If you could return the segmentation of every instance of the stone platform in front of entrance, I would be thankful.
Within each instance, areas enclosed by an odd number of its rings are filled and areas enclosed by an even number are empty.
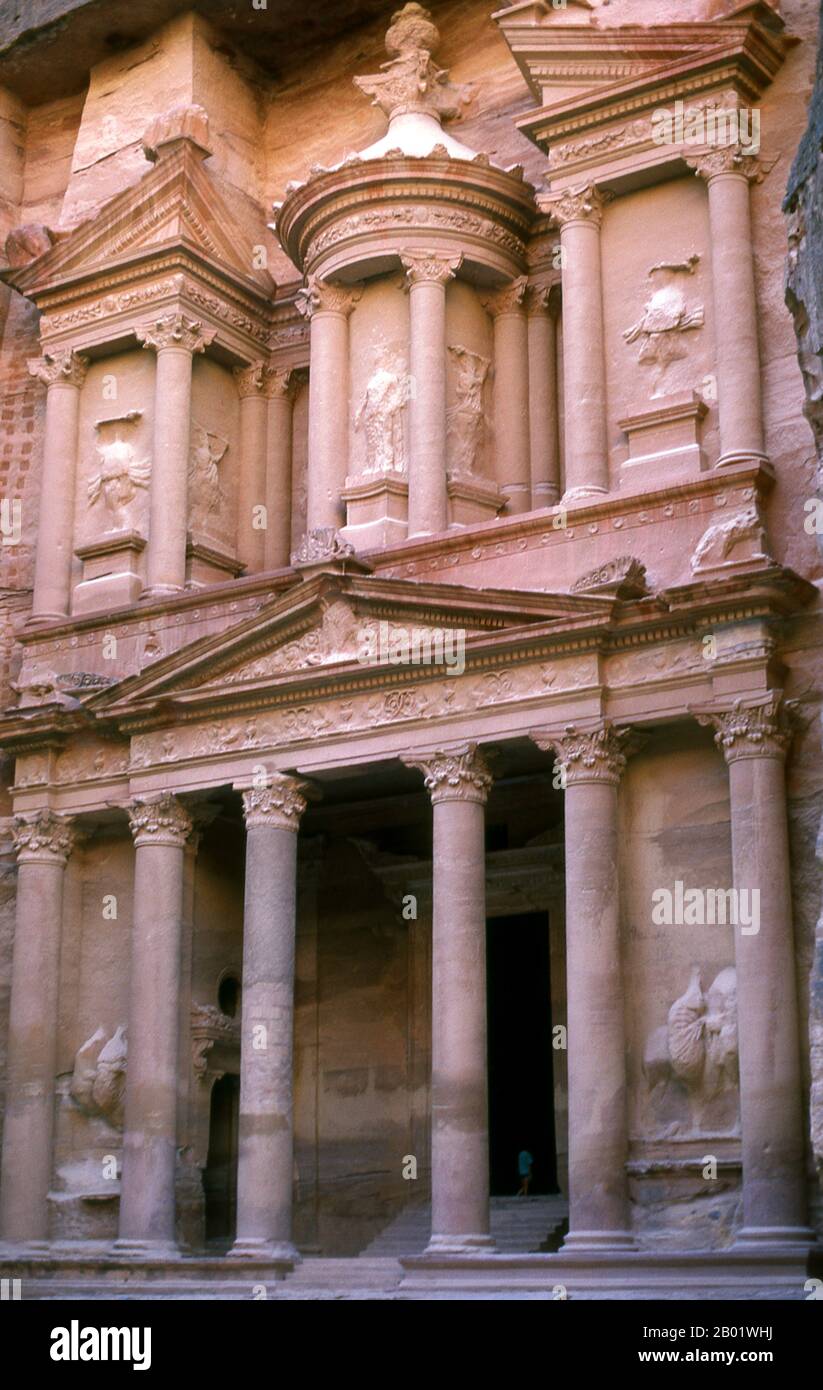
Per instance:
[[[273,1299],[291,1301],[401,1301],[568,1300],[805,1301],[809,1296],[809,1280],[823,1276],[823,1251],[784,1247],[755,1253],[737,1248],[718,1252],[576,1252],[541,1255],[481,1254],[470,1256],[359,1257],[347,1258],[307,1257],[290,1270],[284,1263],[192,1256],[164,1259],[121,1259],[107,1253],[59,1254],[12,1252],[0,1264],[0,1278],[20,1281],[21,1300],[216,1300]]]

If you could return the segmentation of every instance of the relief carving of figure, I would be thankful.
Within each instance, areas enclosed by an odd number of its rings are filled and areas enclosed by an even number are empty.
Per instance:
[[[126,1027],[119,1025],[112,1036],[106,1042],[106,1033],[101,1025],[76,1053],[70,1089],[70,1096],[85,1114],[102,1118],[115,1128],[122,1128],[127,1057]]]
[[[364,432],[366,451],[366,465],[363,471],[366,475],[404,475],[406,471],[406,458],[404,428],[404,410],[410,396],[409,376],[403,368],[378,366],[370,377],[354,421],[355,428]]]
[[[643,1068],[649,1087],[653,1118],[665,1126],[667,1136],[708,1133],[735,1133],[738,1127],[738,1053],[735,967],[726,967],[718,973],[705,993],[702,988],[700,967],[694,965],[687,990],[671,1005],[666,1024],[652,1032],[644,1049]]]
[[[127,529],[129,523],[124,513],[137,494],[137,489],[147,489],[151,475],[151,459],[137,459],[134,443],[124,437],[125,430],[141,417],[141,411],[132,411],[121,417],[96,422],[95,427],[100,440],[96,447],[100,469],[89,479],[88,492],[90,504],[94,505],[101,496],[111,515],[113,530]]]
[[[675,277],[694,274],[700,257],[693,253],[687,261],[679,263],[662,263],[651,268],[648,275],[655,281],[655,289],[646,304],[640,319],[622,334],[628,344],[639,343],[637,362],[651,365],[654,371],[652,396],[665,395],[671,364],[686,357],[688,349],[683,337],[685,332],[702,327],[704,322],[704,308],[700,304],[689,309],[683,290]]]
[[[456,400],[447,413],[448,432],[451,444],[449,472],[451,476],[476,476],[480,470],[479,461],[485,435],[486,418],[483,400],[483,389],[490,367],[489,360],[461,345],[453,345],[448,348],[457,369],[456,388]]]
[[[192,426],[188,474],[192,519],[194,525],[205,527],[214,513],[219,512],[226,502],[226,497],[220,483],[218,468],[228,448],[228,441],[193,421]]]

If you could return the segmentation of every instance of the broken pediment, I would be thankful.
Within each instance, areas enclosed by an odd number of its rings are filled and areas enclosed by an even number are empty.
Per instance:
[[[94,217],[61,235],[48,247],[46,238],[41,238],[42,253],[20,265],[20,256],[11,257],[2,278],[36,303],[39,294],[58,285],[62,290],[75,281],[86,280],[96,272],[103,275],[161,252],[187,250],[195,259],[207,258],[268,297],[275,287],[269,273],[260,267],[248,234],[238,224],[202,162],[207,152],[186,126],[176,139],[166,138],[150,148],[153,162],[142,179],[110,200]]]
[[[113,715],[159,703],[210,700],[221,692],[304,683],[320,674],[405,666],[443,669],[459,675],[471,646],[548,623],[558,628],[592,621],[607,623],[613,606],[612,597],[485,590],[481,593],[460,587],[357,575],[331,576],[326,573],[302,581],[231,630],[199,640],[86,704],[91,713]]]

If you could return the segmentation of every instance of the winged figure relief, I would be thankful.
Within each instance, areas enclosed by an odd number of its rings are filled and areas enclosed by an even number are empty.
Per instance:
[[[88,485],[88,495],[91,506],[95,504],[101,497],[110,513],[116,530],[127,525],[125,510],[135,498],[139,489],[146,489],[150,481],[152,466],[150,458],[137,458],[133,443],[123,438],[121,429],[115,429],[114,439],[102,440],[97,446],[99,465],[97,472],[90,477]]]

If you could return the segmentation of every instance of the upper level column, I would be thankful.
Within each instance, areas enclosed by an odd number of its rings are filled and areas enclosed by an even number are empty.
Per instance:
[[[750,208],[750,183],[762,180],[762,170],[756,158],[725,147],[688,162],[707,183],[708,189],[718,388],[718,407],[721,450],[718,465],[765,459],[762,415],[761,378]]]
[[[527,290],[526,307],[528,318],[528,375],[531,508],[536,509],[557,504],[560,494],[560,471],[557,399],[557,345],[556,320],[550,309],[550,286],[533,285]]]
[[[265,388],[268,399],[268,432],[266,493],[267,523],[264,559],[265,569],[272,569],[287,566],[291,559],[293,405],[299,382],[305,379],[305,370],[290,368],[277,368],[266,371]]]
[[[604,332],[600,232],[606,196],[593,186],[539,198],[539,204],[557,221],[561,231],[562,268],[566,488],[564,500],[569,501],[609,491]]]
[[[0,1189],[0,1234],[5,1241],[45,1242],[48,1237],[48,1199],[53,1157],[53,1126],[57,1053],[59,964],[65,867],[76,841],[71,819],[46,809],[15,817],[14,832],[18,863],[16,915],[13,951],[8,1046],[8,1076]]]
[[[422,770],[433,804],[432,1048],[432,1224],[429,1252],[464,1253],[494,1244],[490,1236],[486,1011],[485,878],[485,804],[493,780],[487,764],[474,743],[462,748],[407,760],[407,765]]]
[[[806,1186],[798,1013],[784,763],[791,738],[790,716],[778,691],[750,701],[737,701],[726,709],[695,711],[700,722],[715,728],[715,740],[729,767],[733,877],[740,922],[742,894],[749,927],[735,927],[735,950],[743,1171],[743,1227],[739,1239],[748,1242],[809,1241],[812,1235],[806,1227]]]
[[[508,501],[509,515],[528,511],[531,505],[530,486],[528,326],[524,305],[528,279],[520,277],[483,301],[494,322],[494,367],[493,390],[497,480]]]
[[[445,531],[448,525],[446,425],[446,287],[463,262],[460,254],[436,254],[426,251],[410,251],[401,255],[410,295],[410,372],[411,379],[408,534],[410,538]]]
[[[561,734],[532,734],[538,746],[555,752],[564,777],[568,1042],[570,1231],[565,1245],[593,1249],[632,1246],[627,1183],[628,1131],[624,1011],[620,941],[618,857],[618,785],[626,764],[626,746],[631,733],[603,721],[585,732],[570,726]]]
[[[34,584],[32,619],[57,619],[68,616],[74,527],[75,483],[77,467],[80,390],[89,364],[87,359],[69,348],[54,355],[47,353],[28,362],[28,371],[48,386],[45,429],[42,486],[40,490],[40,510]]]
[[[262,517],[261,509],[266,506],[267,406],[266,389],[266,368],[264,362],[256,361],[245,367],[235,369],[234,374],[240,400],[240,472],[239,477],[236,540],[237,556],[245,565],[248,573],[254,573],[264,569],[265,559],[266,529],[254,523]],[[272,519],[266,514],[266,528]]]
[[[297,307],[310,321],[310,357],[307,490],[307,531],[324,528],[339,529],[343,521],[342,496],[347,474],[349,419],[349,317],[363,291],[312,276],[298,296]]]
[[[147,591],[153,595],[177,592],[185,587],[188,516],[188,473],[191,425],[191,390],[193,353],[202,353],[214,338],[214,331],[180,313],[171,312],[135,330],[139,342],[157,353],[154,406],[154,441],[150,496],[150,522],[147,568]]]

